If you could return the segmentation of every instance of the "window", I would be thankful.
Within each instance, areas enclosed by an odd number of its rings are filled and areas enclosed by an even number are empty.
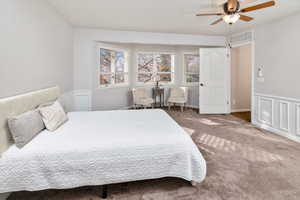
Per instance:
[[[115,50],[100,48],[100,70],[99,81],[100,87],[118,86],[127,85],[128,83],[128,71],[127,56],[125,51],[119,50]]]
[[[185,79],[185,83],[190,84],[198,83],[199,81],[199,72],[200,60],[199,55],[195,54],[184,54],[184,61]]]
[[[137,79],[138,83],[153,83],[155,78],[153,77],[158,76],[160,80],[160,82],[165,83],[172,83],[174,80],[173,73],[174,75],[174,57],[176,57],[172,54],[166,53],[138,53],[138,70]]]

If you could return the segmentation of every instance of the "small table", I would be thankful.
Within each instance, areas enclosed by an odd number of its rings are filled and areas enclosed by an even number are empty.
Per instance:
[[[156,107],[157,103],[159,103],[158,106],[159,107],[163,107],[164,105],[165,98],[164,93],[164,88],[163,88],[156,87],[152,89],[153,93],[154,102],[155,102],[154,104]],[[157,98],[159,95],[159,102],[157,102]]]

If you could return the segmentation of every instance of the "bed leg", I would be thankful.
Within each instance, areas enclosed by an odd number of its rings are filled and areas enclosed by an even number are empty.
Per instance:
[[[194,188],[197,184],[197,182],[193,181],[191,181],[191,184]]]
[[[102,187],[102,191],[101,198],[103,199],[107,199],[108,193],[108,189],[107,185],[103,185]]]

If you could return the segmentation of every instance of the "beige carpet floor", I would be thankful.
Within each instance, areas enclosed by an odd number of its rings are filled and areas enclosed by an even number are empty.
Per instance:
[[[257,129],[247,122],[230,115],[225,115],[199,116],[194,110],[188,110],[183,113],[176,111],[169,112],[174,119],[191,134],[193,139],[206,159],[208,171],[205,181],[193,188],[189,182],[175,178],[168,178],[111,185],[109,187],[109,195],[108,199],[131,200],[266,200],[300,200],[300,144],[268,132]],[[38,192],[20,192],[11,194],[8,200],[99,200],[100,187],[84,187],[80,188],[67,190],[50,190]]]

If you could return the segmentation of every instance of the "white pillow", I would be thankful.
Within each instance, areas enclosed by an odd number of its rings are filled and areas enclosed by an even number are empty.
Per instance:
[[[53,104],[40,106],[38,109],[42,117],[42,119],[48,131],[54,131],[58,128],[68,120],[68,118],[64,110],[61,105],[58,101],[55,101]]]

